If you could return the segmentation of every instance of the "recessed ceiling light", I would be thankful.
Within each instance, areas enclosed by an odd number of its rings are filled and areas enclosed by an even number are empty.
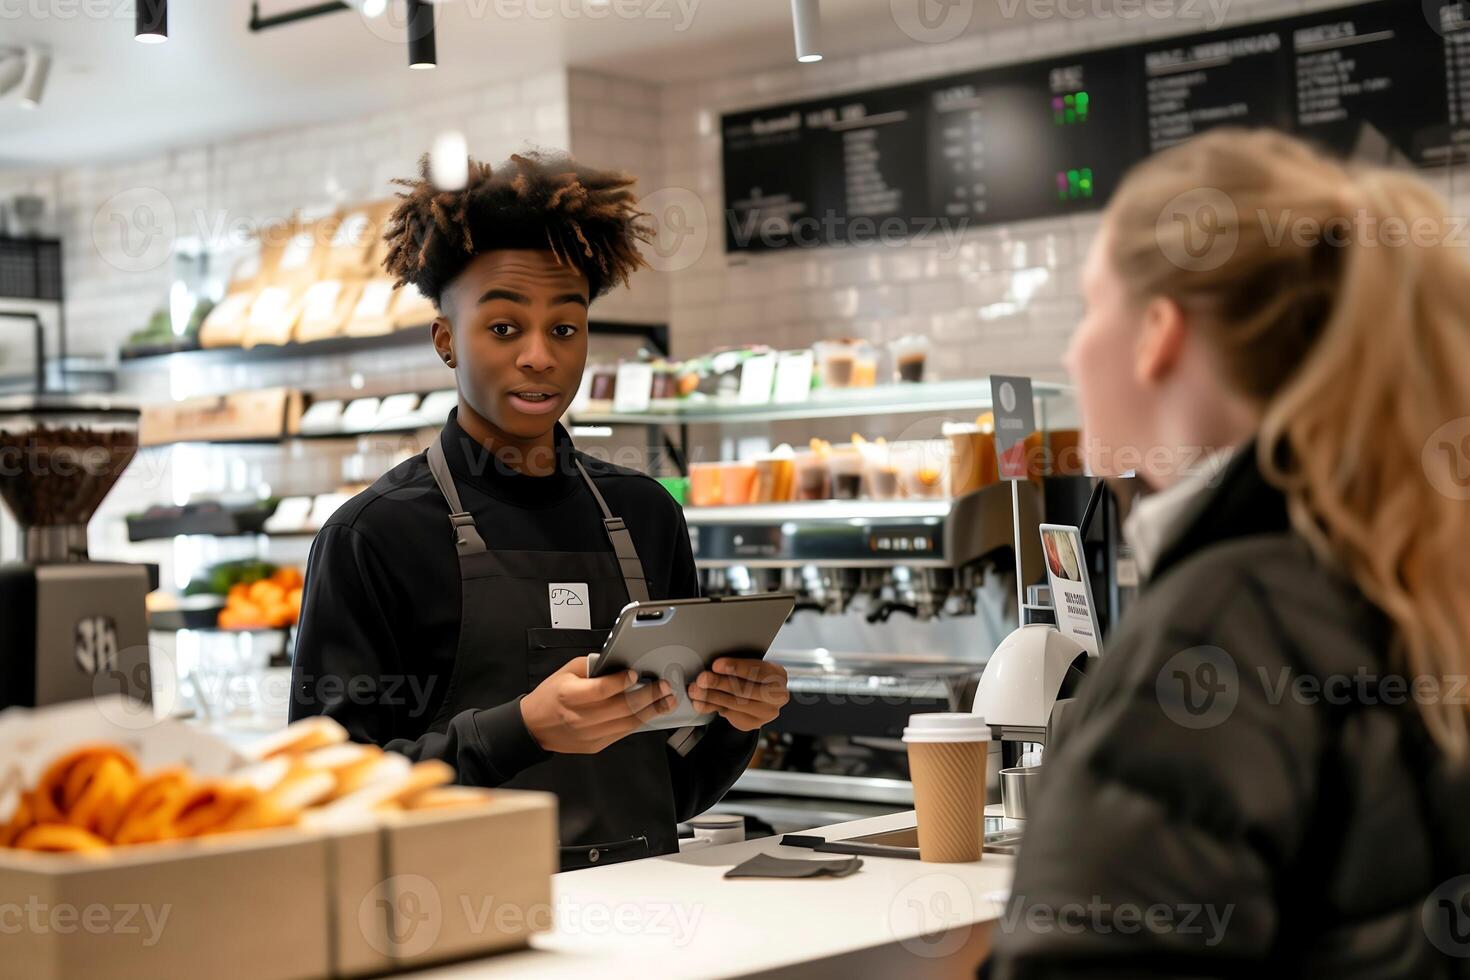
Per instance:
[[[819,0],[792,0],[792,17],[797,61],[803,63],[812,63],[822,60],[820,35],[821,29]]]

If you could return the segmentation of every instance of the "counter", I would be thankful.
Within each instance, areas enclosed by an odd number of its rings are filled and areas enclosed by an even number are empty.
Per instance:
[[[791,858],[836,857],[780,845],[776,836],[604,867],[564,873],[554,877],[555,927],[533,939],[532,949],[405,974],[418,980],[478,980],[485,977],[607,979],[653,975],[665,980],[747,977],[851,980],[871,976],[971,978],[987,951],[1013,874],[1013,858],[992,854],[974,864],[936,864],[904,859],[865,857],[862,869],[846,878],[723,880],[725,870],[760,852]],[[911,811],[818,828],[807,833],[833,838],[846,838],[914,826]]]

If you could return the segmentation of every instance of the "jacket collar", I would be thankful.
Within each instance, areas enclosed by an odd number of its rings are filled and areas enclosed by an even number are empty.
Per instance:
[[[1176,525],[1179,529],[1161,550],[1148,581],[1156,582],[1171,569],[1199,551],[1233,540],[1258,535],[1289,532],[1291,528],[1285,496],[1265,479],[1259,469],[1256,442],[1252,440],[1241,447],[1221,474],[1218,483],[1207,491],[1198,495]]]

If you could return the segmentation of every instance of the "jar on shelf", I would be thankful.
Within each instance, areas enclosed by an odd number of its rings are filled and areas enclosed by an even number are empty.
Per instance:
[[[600,362],[593,365],[589,371],[589,404],[595,411],[610,411],[616,393],[617,377],[617,364]]]
[[[878,356],[876,349],[864,341],[850,338],[818,341],[812,345],[823,387],[836,388],[871,387],[876,384]]]
[[[680,397],[679,374],[679,366],[670,362],[661,360],[654,362],[651,389],[651,402],[658,407],[668,407]]]

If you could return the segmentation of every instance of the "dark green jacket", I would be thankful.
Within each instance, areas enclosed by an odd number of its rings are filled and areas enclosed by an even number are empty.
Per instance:
[[[1470,774],[1444,762],[1427,740],[1404,678],[1387,676],[1390,631],[1385,617],[1343,576],[1318,561],[1288,525],[1284,498],[1261,478],[1252,446],[1239,453],[1214,487],[1202,495],[1090,677],[1047,753],[1006,916],[999,925],[990,974],[996,978],[1213,976],[1370,978],[1470,976],[1470,824]],[[1470,698],[1451,681],[1444,693]]]

